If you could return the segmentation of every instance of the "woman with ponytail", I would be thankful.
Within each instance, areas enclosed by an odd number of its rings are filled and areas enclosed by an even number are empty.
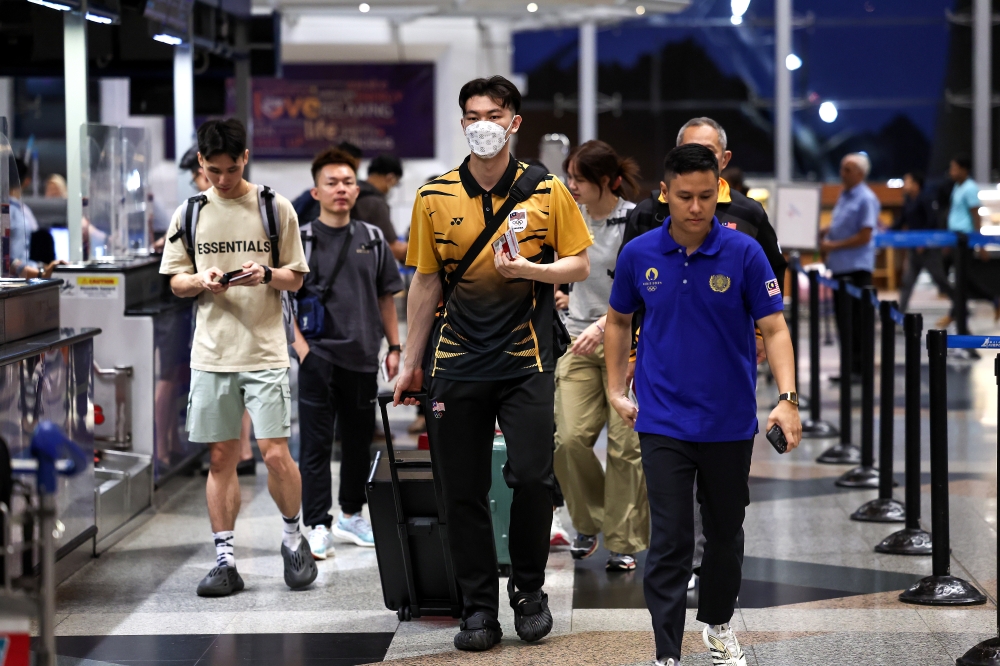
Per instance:
[[[570,549],[575,559],[590,557],[597,550],[599,533],[603,532],[605,546],[610,552],[606,569],[626,571],[635,569],[634,554],[649,547],[649,512],[638,438],[610,405],[603,347],[604,328],[612,284],[612,275],[629,211],[636,206],[627,199],[637,193],[638,165],[630,158],[621,158],[609,144],[594,139],[571,151],[564,164],[569,189],[580,207],[595,242],[588,250],[592,268],[588,279],[574,284],[569,295],[557,291],[557,303],[569,304],[565,323],[573,339],[571,349],[558,362],[556,373],[556,435],[555,468],[577,535]],[[606,473],[592,449],[605,424],[608,429]]]

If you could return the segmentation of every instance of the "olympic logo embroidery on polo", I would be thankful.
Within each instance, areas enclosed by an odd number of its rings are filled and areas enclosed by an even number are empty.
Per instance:
[[[646,280],[642,285],[650,292],[654,291],[663,283],[658,280],[658,271],[655,267],[651,267],[646,270],[645,275]]]

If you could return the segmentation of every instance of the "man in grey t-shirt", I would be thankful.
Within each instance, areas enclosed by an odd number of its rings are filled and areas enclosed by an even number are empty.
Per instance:
[[[333,537],[360,546],[374,546],[370,524],[361,516],[370,461],[369,449],[373,438],[380,345],[384,336],[390,344],[386,364],[390,380],[398,370],[400,348],[394,296],[404,287],[385,236],[376,226],[352,217],[351,212],[358,195],[356,159],[335,148],[319,155],[311,167],[316,184],[311,194],[320,204],[319,218],[311,223],[304,242],[311,270],[300,294],[300,303],[306,298],[319,299],[325,311],[321,332],[312,331],[308,341],[296,326],[295,350],[300,360],[299,379],[299,412],[302,451],[300,459],[303,493],[303,523],[311,529],[308,538],[314,558],[324,559],[333,553]],[[331,515],[332,499],[330,464],[334,434],[334,415],[340,420],[342,451],[339,497],[341,512],[336,521]]]

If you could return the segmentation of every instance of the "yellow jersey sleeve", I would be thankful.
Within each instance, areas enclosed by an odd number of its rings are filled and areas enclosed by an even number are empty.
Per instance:
[[[433,225],[421,195],[418,190],[412,214],[409,238],[406,259],[406,264],[416,269],[419,273],[426,274],[436,273],[441,269],[442,263],[437,251]]]
[[[577,255],[593,243],[593,239],[577,204],[563,183],[558,178],[554,177],[549,181],[551,185],[549,214],[550,226],[545,243],[553,248],[560,257]]]

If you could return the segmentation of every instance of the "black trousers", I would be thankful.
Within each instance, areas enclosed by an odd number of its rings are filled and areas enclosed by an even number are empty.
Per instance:
[[[844,309],[846,301],[851,309],[852,337],[852,364],[851,373],[857,375],[861,375],[861,365],[862,343],[860,332],[860,326],[862,314],[861,301],[849,296],[845,299],[841,299],[839,294],[835,294],[834,299],[835,312],[838,330],[842,340],[844,328],[843,323],[845,314]],[[834,279],[843,280],[860,288],[872,285],[872,273],[867,271],[857,271],[853,272],[833,275]]]
[[[697,478],[697,494],[706,539],[701,567],[698,620],[708,624],[721,624],[731,621],[741,584],[744,541],[743,528],[746,507],[749,503],[749,477],[753,440],[701,443],[688,442],[661,435],[639,433],[651,515],[651,541],[645,565],[644,594],[652,619],[658,659],[680,658],[686,606],[687,586],[691,574],[694,545],[693,506],[693,487]]]
[[[334,440],[335,415],[340,425],[342,452],[339,491],[339,503],[343,513],[354,514],[361,510],[366,501],[365,486],[371,462],[370,450],[375,426],[375,402],[377,394],[377,373],[356,372],[333,365],[313,352],[308,354],[299,369],[299,413],[301,449],[299,466],[302,478],[303,524],[309,527],[321,525],[332,526],[332,486],[330,466]]]
[[[910,249],[907,253],[907,261],[900,288],[899,306],[901,311],[906,312],[914,285],[922,270],[926,270],[937,286],[939,291],[947,295],[950,300],[954,301],[954,290],[948,281],[947,275],[942,262],[941,250],[928,248]]]
[[[505,482],[513,491],[509,537],[512,578],[518,590],[532,592],[542,587],[549,548],[549,534],[552,518],[554,373],[545,372],[499,381],[469,382],[432,378],[429,395],[441,410],[428,410],[427,421],[436,473],[442,481],[451,553],[457,578],[464,598],[463,618],[483,611],[493,618],[498,616],[498,574],[488,493],[491,486],[492,445],[496,421],[506,439],[508,461],[503,470]]]

